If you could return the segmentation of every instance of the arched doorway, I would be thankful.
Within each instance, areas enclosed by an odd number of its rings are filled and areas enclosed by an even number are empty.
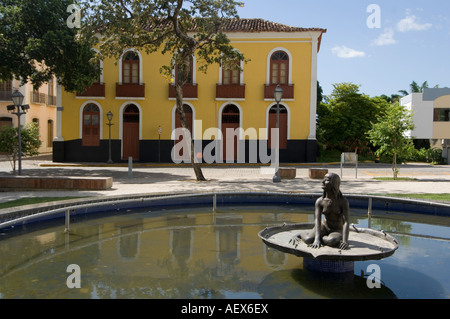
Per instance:
[[[188,123],[189,131],[191,134],[191,138],[195,138],[192,136],[193,118],[193,112],[192,108],[188,105],[184,103],[183,108],[187,123]],[[188,152],[184,153],[184,148],[181,148],[178,154],[175,154],[175,158],[180,160],[189,161],[190,159],[190,155]],[[182,127],[182,126],[180,118],[177,111],[175,109],[175,129],[183,128]],[[177,134],[175,142],[175,145],[182,141],[183,141],[184,137],[183,135],[179,135]]]
[[[53,120],[48,120],[47,123],[47,147],[51,148],[52,147],[53,147],[54,131],[53,126],[54,128],[54,124]]]
[[[100,109],[96,104],[90,103],[84,107],[83,112],[83,117],[82,140],[82,146],[100,146]]]
[[[127,159],[130,157],[132,157],[134,161],[139,159],[139,141],[140,133],[139,135],[140,116],[140,112],[138,107],[133,104],[128,104],[123,113],[123,134],[122,141],[123,153],[122,155],[123,159]]]
[[[239,134],[237,130],[240,126],[240,113],[239,109],[236,105],[230,104],[225,106],[222,112],[222,116],[221,125],[223,145],[222,146],[222,159],[225,161],[237,161],[238,150]],[[230,143],[234,144],[231,148]],[[227,150],[227,144],[229,145]]]
[[[279,117],[279,149],[287,149],[288,124],[288,113],[287,108],[280,104]],[[275,141],[272,137],[272,128],[276,129],[277,108],[276,104],[269,110],[269,137],[268,144],[271,149],[275,149],[276,145]]]

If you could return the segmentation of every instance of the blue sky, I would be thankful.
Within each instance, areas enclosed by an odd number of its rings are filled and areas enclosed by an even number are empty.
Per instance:
[[[318,62],[318,78],[325,94],[330,94],[334,83],[349,82],[361,85],[360,91],[371,96],[398,94],[398,90],[409,90],[410,82],[415,81],[421,85],[426,80],[430,86],[450,87],[450,1],[438,0],[421,1],[413,0],[300,0],[240,0],[245,3],[245,7],[239,9],[239,17],[244,18],[260,18],[297,27],[319,27],[329,30],[324,34]],[[373,19],[374,10],[368,11],[368,6],[376,4],[380,11],[379,28],[377,24],[368,26],[368,22],[378,22]]]

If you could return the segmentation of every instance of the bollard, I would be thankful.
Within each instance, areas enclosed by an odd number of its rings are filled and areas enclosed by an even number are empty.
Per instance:
[[[130,155],[130,157],[128,157],[128,178],[131,179],[132,177],[132,171],[133,159]]]
[[[372,199],[370,196],[369,200],[368,209],[368,228],[371,228],[371,224],[372,208]]]
[[[70,231],[70,210],[66,210],[65,215],[65,233],[69,233]]]
[[[216,212],[217,202],[217,196],[214,192],[213,201],[213,212]]]

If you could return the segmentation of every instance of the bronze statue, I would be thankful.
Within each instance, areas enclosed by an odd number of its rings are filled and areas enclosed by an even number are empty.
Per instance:
[[[323,245],[334,247],[344,250],[349,248],[348,242],[349,230],[349,203],[343,196],[340,190],[340,177],[336,174],[332,173],[328,173],[322,182],[323,196],[316,201],[315,208],[315,226],[311,231],[302,233],[293,239],[294,246],[299,239],[304,241],[310,247],[315,249],[319,248]]]

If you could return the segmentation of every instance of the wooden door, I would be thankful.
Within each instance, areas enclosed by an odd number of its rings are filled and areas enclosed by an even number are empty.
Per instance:
[[[285,108],[281,109],[281,107],[280,106],[279,121],[279,148],[282,149],[287,149],[287,113]],[[268,144],[271,149],[274,149],[276,146],[275,140],[272,137],[272,128],[276,128],[276,111],[272,113],[272,109],[269,115],[269,139]],[[276,106],[275,109],[276,110]]]
[[[237,161],[238,153],[239,133],[235,130],[240,127],[240,113],[238,108],[234,105],[227,105],[224,109],[222,113],[222,161]],[[227,151],[227,144],[234,143],[233,148]],[[229,140],[232,136],[233,140]],[[229,132],[229,134],[226,133]]]
[[[186,120],[188,124],[189,130],[191,134],[191,138],[193,138],[192,134],[193,118],[193,112],[190,106],[186,105],[183,106],[183,107],[186,118]],[[178,154],[174,154],[175,158],[176,159],[180,160],[189,161],[190,159],[190,154],[184,154],[184,148],[181,148]],[[182,126],[181,121],[177,112],[175,114],[175,129],[182,128]],[[184,140],[184,136],[176,136],[175,145]]]
[[[140,136],[139,131],[140,127],[139,114],[139,109],[134,105],[129,105],[125,110],[123,117],[123,135],[122,139],[123,155],[122,153],[123,159],[127,160],[131,156],[135,160],[139,160],[139,148]]]
[[[133,160],[139,160],[139,123],[131,122],[125,122],[123,128],[123,159],[128,159],[130,156],[133,157]]]
[[[97,105],[93,104],[88,104],[83,111],[83,125],[82,146],[100,146],[100,111]]]
[[[235,130],[239,128],[239,123],[222,123],[223,145],[222,155],[223,157],[223,161],[237,161],[238,145],[238,141],[239,143],[238,137],[239,133]],[[227,151],[227,145],[231,143],[233,143],[233,147],[232,149]],[[234,141],[230,139],[231,136],[234,140]]]

